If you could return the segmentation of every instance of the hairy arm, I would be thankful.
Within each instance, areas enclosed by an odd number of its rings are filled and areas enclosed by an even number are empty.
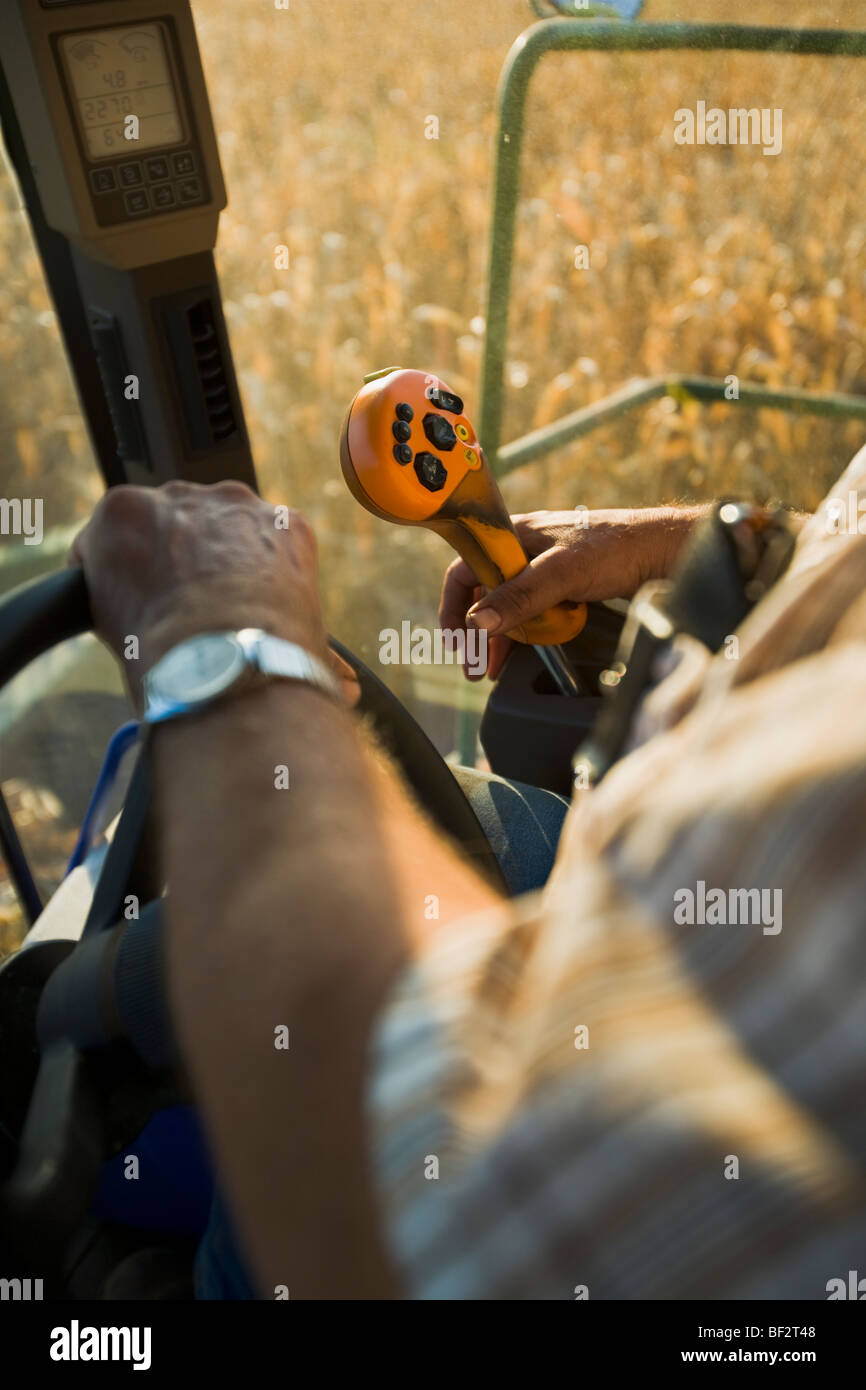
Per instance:
[[[496,899],[427,827],[390,774],[365,749],[352,715],[314,690],[281,684],[218,706],[202,718],[159,730],[153,743],[169,898],[169,978],[179,1037],[216,1150],[218,1166],[263,1292],[287,1284],[292,1297],[377,1297],[395,1293],[381,1244],[367,1160],[363,1106],[367,1048],[372,1027],[395,975],[424,930],[424,893],[440,895],[440,921]],[[289,767],[289,790],[274,789],[274,767]],[[275,1028],[289,1029],[289,1050],[275,1048]]]

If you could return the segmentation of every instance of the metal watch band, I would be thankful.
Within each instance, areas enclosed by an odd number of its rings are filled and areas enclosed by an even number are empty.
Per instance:
[[[341,689],[337,680],[322,662],[304,648],[294,643],[263,633],[255,644],[254,664],[262,674],[309,683],[319,687],[337,698],[341,698]]]

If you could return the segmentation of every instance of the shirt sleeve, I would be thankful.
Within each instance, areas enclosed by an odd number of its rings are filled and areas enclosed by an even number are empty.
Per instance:
[[[828,1281],[856,1267],[866,1245],[866,1065],[866,948],[862,830],[866,805],[866,714],[862,646],[846,644],[815,663],[801,662],[702,703],[678,726],[635,752],[569,812],[554,873],[545,893],[506,904],[442,931],[399,982],[374,1040],[369,1108],[373,1166],[390,1250],[408,1295],[419,1298],[826,1298]]]

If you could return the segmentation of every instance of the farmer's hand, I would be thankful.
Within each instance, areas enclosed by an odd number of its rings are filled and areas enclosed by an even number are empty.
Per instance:
[[[510,645],[508,631],[563,600],[582,602],[631,597],[646,580],[667,576],[695,522],[707,512],[703,507],[665,507],[640,510],[544,511],[516,515],[511,518],[531,562],[522,573],[485,595],[468,565],[461,559],[453,561],[446,573],[440,603],[440,622],[443,629],[460,630],[470,623],[489,632],[487,673],[492,680],[499,674]]]
[[[83,567],[88,586],[95,629],[122,660],[134,698],[146,671],[170,646],[206,630],[258,627],[298,644],[322,658],[329,659],[318,590],[315,540],[310,526],[298,512],[290,512],[288,528],[276,527],[277,511],[238,481],[208,487],[173,481],[157,489],[122,486],[109,489],[71,548],[69,563]]]

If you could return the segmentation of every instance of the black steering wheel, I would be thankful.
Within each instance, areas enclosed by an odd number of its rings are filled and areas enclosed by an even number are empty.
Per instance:
[[[38,1250],[59,1270],[69,1238],[86,1215],[101,1162],[137,1132],[154,1110],[185,1093],[162,988],[162,903],[152,823],[147,745],[136,764],[116,832],[107,851],[80,941],[41,942],[22,949],[0,968],[0,1045],[7,1081],[0,1083],[0,1137],[12,1148],[11,1175],[0,1192],[0,1233],[15,1250]],[[359,711],[366,714],[428,814],[496,886],[507,892],[498,862],[469,803],[444,760],[404,706],[360,660],[332,638],[331,645],[353,669],[362,688]],[[0,689],[29,663],[58,644],[93,628],[84,573],[68,568],[18,588],[0,602]],[[124,920],[122,907],[129,892],[146,904],[134,922]]]

